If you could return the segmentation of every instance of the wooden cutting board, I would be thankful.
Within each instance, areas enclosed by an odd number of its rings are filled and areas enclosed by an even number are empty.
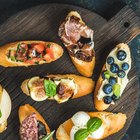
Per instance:
[[[110,20],[108,22],[103,18],[95,13],[82,8],[76,7],[71,5],[59,4],[46,4],[42,5],[28,9],[17,14],[8,19],[4,24],[0,26],[0,44],[1,46],[9,42],[13,42],[19,40],[36,40],[53,41],[61,45],[62,44],[57,34],[60,23],[64,20],[66,16],[69,11],[74,10],[78,11],[81,15],[84,21],[95,31],[94,36],[96,56],[96,68],[94,72],[93,79],[97,81],[102,66],[105,61],[105,59],[109,52],[117,43],[122,42],[128,42],[134,38],[140,31],[140,20],[130,8],[126,6],[116,15]],[[8,127],[6,131],[0,135],[1,140],[19,140],[19,129],[18,110],[19,106],[28,103],[35,107],[42,115],[47,121],[49,125],[52,130],[57,129],[60,124],[69,118],[75,113],[80,110],[87,111],[95,111],[93,104],[93,94],[77,99],[71,100],[65,103],[59,105],[55,101],[51,101],[35,102],[29,97],[23,94],[20,88],[22,81],[26,79],[36,75],[43,76],[47,74],[61,74],[72,73],[79,74],[72,63],[65,48],[63,47],[65,51],[63,57],[56,61],[50,64],[46,64],[38,66],[33,66],[26,68],[25,67],[9,68],[0,67],[0,82],[3,86],[9,93],[12,100],[12,112],[8,120]],[[132,60],[132,68],[129,74],[130,81],[125,90],[120,100],[116,102],[116,104],[108,109],[108,111],[117,112],[121,112],[126,113],[128,118],[125,126],[123,130],[116,134],[107,138],[107,140],[117,140],[121,139],[127,130],[132,120],[136,110],[138,102],[138,80],[135,69],[135,65]]]

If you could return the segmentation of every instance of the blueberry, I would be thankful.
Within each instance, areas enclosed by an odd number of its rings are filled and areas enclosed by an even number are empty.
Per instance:
[[[121,50],[117,52],[117,56],[118,60],[122,61],[125,60],[126,56],[126,52],[122,50]]]
[[[104,103],[109,104],[112,102],[112,98],[109,96],[105,96],[104,99]]]
[[[113,101],[116,101],[120,98],[115,95],[111,95],[113,96],[111,97]]]
[[[114,58],[112,57],[108,57],[107,59],[107,63],[110,65],[114,63]]]
[[[109,83],[112,85],[114,85],[117,81],[117,79],[113,77],[110,77],[109,79]]]
[[[124,78],[126,74],[125,71],[121,70],[119,70],[117,74],[119,78]]]
[[[103,86],[103,90],[106,94],[110,94],[112,91],[112,86],[109,84],[107,84]]]
[[[125,62],[122,64],[122,69],[125,71],[129,69],[129,64]]]
[[[119,66],[118,65],[114,63],[114,65],[113,63],[110,67],[110,71],[113,73],[117,73],[119,69]]]

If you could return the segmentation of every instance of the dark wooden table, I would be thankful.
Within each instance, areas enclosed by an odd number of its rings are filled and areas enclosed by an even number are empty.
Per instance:
[[[110,0],[112,1],[104,0],[89,0],[85,2],[84,0],[76,0],[78,1],[72,0],[71,1],[65,0],[24,0],[20,1],[16,0],[0,0],[0,24],[1,24],[5,21],[11,16],[20,11],[39,4],[50,2],[58,2],[72,4],[84,7],[85,8],[87,8],[96,12],[102,16],[107,19],[109,19],[114,15],[122,8],[127,4],[125,3],[129,4],[134,10],[138,9],[140,7],[136,7],[136,5],[134,5],[134,1],[139,1],[137,0],[126,0],[126,2],[127,3],[122,2],[122,0]],[[140,140],[140,127],[139,123],[140,113],[140,105],[139,105],[134,119],[129,129],[124,138],[124,140]],[[140,36],[139,34],[131,43],[130,41],[130,46],[136,46],[131,48],[133,48],[133,50],[132,50],[135,57],[135,63],[137,68],[138,76],[140,76],[140,64],[137,63],[140,62]]]

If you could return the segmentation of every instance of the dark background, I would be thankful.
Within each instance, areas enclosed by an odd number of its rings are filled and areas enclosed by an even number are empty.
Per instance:
[[[135,2],[140,3],[140,0],[0,0],[0,25],[4,23],[9,17],[20,11],[31,7],[34,6],[45,3],[64,3],[71,4],[83,7],[88,9],[94,11],[103,17],[108,20],[116,14],[121,9],[127,4],[134,10],[136,11],[139,16],[140,16],[140,7]],[[125,135],[123,139],[124,140],[140,140],[140,123],[139,119],[140,117],[140,105],[139,105],[135,116],[133,121],[128,131]],[[140,78],[140,35],[139,35],[129,44],[132,48],[132,52],[134,57],[137,70],[139,78]]]

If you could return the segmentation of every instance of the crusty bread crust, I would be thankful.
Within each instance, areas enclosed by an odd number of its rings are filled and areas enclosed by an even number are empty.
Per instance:
[[[19,112],[19,117],[20,123],[22,123],[24,119],[30,115],[30,114],[35,113],[36,113],[37,119],[38,120],[42,122],[45,126],[48,133],[50,133],[50,131],[49,127],[43,118],[36,109],[31,106],[32,105],[26,104],[22,106],[20,106],[19,110],[18,114]]]
[[[98,111],[102,111],[107,109],[111,104],[105,104],[103,100],[98,100],[97,95],[101,85],[102,85],[103,79],[101,73],[98,80],[99,81],[97,81],[94,93],[94,101],[95,107]],[[127,44],[121,43],[119,44],[115,47],[121,48],[125,48],[126,51],[130,53],[130,50]],[[101,72],[105,71],[106,68],[105,63],[104,65]]]
[[[91,62],[87,62],[80,60],[75,57],[70,56],[72,61],[79,72],[81,74],[87,77],[91,77],[92,76],[95,65],[95,58],[94,56]]]
[[[115,114],[114,114],[110,112],[89,112],[90,117],[96,117],[100,118],[103,122],[103,123],[106,127],[106,128],[102,137],[100,140],[105,138],[115,133],[116,133],[121,130],[124,126],[126,122],[127,117],[126,116],[126,115],[121,113]],[[59,140],[70,140],[70,130],[72,129],[73,125],[72,121],[71,120],[71,119],[68,120],[64,122],[64,123],[60,125],[56,132],[56,138]],[[88,138],[87,140],[96,140],[94,139]]]
[[[49,75],[46,77],[51,77],[70,78],[74,79],[74,80],[77,85],[78,90],[77,94],[76,94],[71,98],[77,98],[90,94],[88,93],[92,93],[94,86],[95,83],[94,82],[92,79],[81,76],[76,75],[72,74],[61,75],[57,74],[59,75]],[[29,90],[27,86],[28,82],[29,79],[28,79],[24,81],[23,82],[21,86],[22,91],[27,95],[29,95]]]
[[[29,44],[34,43],[39,43],[52,44],[53,46],[53,43],[55,47],[54,48],[54,55],[55,59],[54,59],[49,62],[45,62],[45,63],[49,63],[56,60],[62,56],[63,54],[63,50],[61,46],[57,44],[52,42],[38,41],[34,40],[36,41],[20,41],[12,43],[10,43],[0,47],[0,54],[1,58],[0,61],[0,65],[6,67],[22,66],[26,66],[26,67],[31,65],[32,64],[28,64],[23,62],[13,62],[7,58],[6,54],[7,54],[8,49],[14,47],[18,45],[18,43],[22,42],[23,43]]]
[[[79,72],[79,73],[83,75],[83,76],[90,77],[92,76],[95,65],[95,55],[93,58],[91,62],[87,62],[77,59],[77,58],[70,55],[72,61]],[[75,11],[71,11],[67,16],[66,19],[69,17],[74,16],[80,18],[80,22],[83,24],[85,24],[81,17],[79,13]]]

